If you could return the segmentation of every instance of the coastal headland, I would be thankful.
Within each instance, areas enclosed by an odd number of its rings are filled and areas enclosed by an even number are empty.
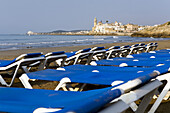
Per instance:
[[[134,30],[132,29],[137,29],[136,26],[137,25],[129,24],[123,27],[126,28],[126,30],[122,30],[121,32],[121,30],[117,31],[113,30],[115,31],[109,29],[109,30],[105,28],[107,30],[103,31],[97,31],[98,29],[97,30],[96,26],[101,26],[104,24],[100,25],[101,24],[97,25],[95,23],[95,27],[94,28],[93,26],[92,31],[86,30],[81,30],[69,31],[65,31],[59,30],[51,32],[41,32],[39,33],[30,31],[26,34],[31,35],[83,35],[100,36],[124,36],[141,37],[148,37],[165,38],[170,38],[170,22],[166,22],[166,23],[158,25],[144,27],[140,30]],[[127,30],[127,26],[130,26],[129,30]],[[142,27],[138,28],[139,29]],[[113,27],[112,29],[114,29]]]
[[[170,38],[170,21],[168,22],[167,22],[163,24],[155,26],[150,27],[134,33],[130,36],[134,37],[155,37],[160,38],[158,37],[166,38]]]

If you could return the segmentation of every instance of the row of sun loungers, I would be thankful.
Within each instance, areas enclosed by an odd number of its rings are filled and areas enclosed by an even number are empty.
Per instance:
[[[38,113],[42,112],[46,112],[67,113],[65,112],[76,113],[101,112],[101,113],[122,112],[130,107],[134,112],[144,112],[154,94],[158,93],[157,89],[164,83],[160,82],[164,80],[167,82],[164,86],[165,86],[161,92],[156,102],[154,103],[149,112],[151,113],[155,112],[155,111],[169,90],[170,88],[170,50],[166,49],[157,51],[153,51],[158,46],[157,43],[151,43],[146,45],[144,44],[133,45],[128,49],[119,49],[117,46],[114,52],[115,58],[107,58],[111,49],[106,49],[103,47],[98,47],[90,49],[86,49],[75,52],[70,53],[58,52],[49,53],[45,55],[41,53],[35,53],[22,55],[15,59],[10,61],[5,60],[0,60],[0,71],[8,71],[9,69],[13,69],[12,78],[11,82],[8,84],[0,75],[0,81],[2,85],[11,86],[13,83],[19,69],[22,69],[25,73],[20,76],[19,78],[25,89],[21,88],[14,88],[0,87],[0,112],[16,112],[21,113],[26,112],[30,113],[31,112]],[[55,81],[59,82],[57,86],[54,90],[37,89],[33,89],[30,81],[37,81],[35,80]],[[97,85],[100,89],[91,90],[83,91],[88,84],[93,85]],[[50,69],[50,62],[54,62],[60,66],[55,69]],[[83,62],[85,57],[87,64],[93,64],[91,65],[85,65],[77,64],[77,62]],[[142,97],[144,97],[140,105],[138,106],[134,103]],[[38,66],[38,70],[34,72],[30,72],[32,67],[36,67],[34,66]],[[71,85],[73,83],[80,83],[76,86]],[[72,59],[74,59],[72,65],[67,65],[71,63]],[[129,51],[127,55],[123,54],[128,51]],[[57,91],[61,89],[65,91]],[[121,57],[125,55],[127,57]],[[104,86],[106,88],[100,88]],[[166,97],[169,98],[169,95]]]

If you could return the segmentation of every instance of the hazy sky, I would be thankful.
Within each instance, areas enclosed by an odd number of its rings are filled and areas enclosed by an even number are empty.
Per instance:
[[[93,24],[94,17],[97,17],[98,21],[102,20],[104,23],[107,19],[110,22],[118,21],[124,24],[131,23],[142,25],[151,25],[163,23],[170,21],[170,0],[0,0],[0,34],[15,33],[25,33],[30,30],[36,32],[45,32],[57,30],[67,30],[86,29],[90,30],[92,28]]]

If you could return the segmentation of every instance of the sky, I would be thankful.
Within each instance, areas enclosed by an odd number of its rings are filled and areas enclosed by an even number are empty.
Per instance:
[[[93,27],[93,23],[95,16],[99,22],[100,21],[105,22],[107,19],[110,23],[116,21],[120,22],[124,24],[131,23],[141,25],[150,25],[161,24],[170,21],[170,10],[169,3],[170,5],[170,0],[0,0],[0,34],[12,34],[25,33],[29,31],[38,32],[48,32],[58,30],[89,30]]]

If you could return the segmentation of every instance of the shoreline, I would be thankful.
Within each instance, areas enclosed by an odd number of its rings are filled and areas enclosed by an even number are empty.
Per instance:
[[[146,44],[152,42],[156,42],[158,43],[158,47],[157,50],[162,49],[166,49],[170,48],[170,40],[162,40],[160,41],[153,41],[137,42],[129,42],[113,43],[97,44],[93,45],[89,45],[73,46],[58,47],[54,47],[40,48],[32,48],[26,49],[10,50],[0,51],[0,59],[10,60],[13,59],[22,54],[24,54],[36,52],[43,52],[45,54],[49,52],[63,51],[67,52],[80,50],[81,49],[90,48],[98,46],[98,47],[101,46],[105,46],[103,47],[108,48],[112,46],[116,46],[131,45],[139,43],[144,43]]]

